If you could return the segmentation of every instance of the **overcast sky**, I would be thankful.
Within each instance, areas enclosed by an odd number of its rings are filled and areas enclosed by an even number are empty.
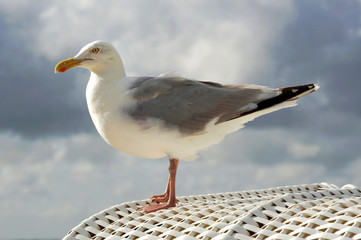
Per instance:
[[[238,132],[228,136],[222,143],[201,152],[197,162],[180,162],[177,183],[177,196],[265,188],[288,185],[327,182],[342,186],[348,183],[361,186],[361,11],[360,1],[352,0],[337,1],[289,0],[268,1],[252,0],[161,0],[147,1],[129,0],[97,1],[52,1],[0,0],[0,230],[0,239],[19,238],[61,238],[82,220],[103,209],[119,203],[141,199],[163,192],[168,177],[168,159],[147,160],[134,157],[118,152],[106,144],[97,133],[90,119],[85,100],[85,89],[89,75],[86,69],[74,69],[63,74],[53,74],[57,62],[73,56],[87,43],[100,39],[112,43],[120,52],[128,75],[158,75],[164,72],[176,71],[190,78],[236,84],[250,83],[278,87],[315,83],[321,86],[319,90],[301,99],[296,107],[279,111],[257,119]]]

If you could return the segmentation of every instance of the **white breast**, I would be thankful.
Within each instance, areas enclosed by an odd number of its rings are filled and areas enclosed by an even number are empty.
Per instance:
[[[88,83],[86,93],[87,103],[90,115],[97,130],[106,142],[117,150],[133,155],[146,158],[160,158],[166,156],[164,149],[156,143],[150,139],[155,139],[154,132],[148,127],[144,126],[145,123],[138,122],[128,116],[124,111],[136,103],[127,93],[126,89],[130,83],[129,81],[103,81],[94,75],[92,75]]]

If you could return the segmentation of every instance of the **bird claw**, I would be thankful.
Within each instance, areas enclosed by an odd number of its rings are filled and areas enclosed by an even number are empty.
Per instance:
[[[161,195],[156,195],[152,196],[149,198],[152,202],[159,203],[165,203],[169,201],[169,197],[166,193]],[[176,205],[179,202],[176,198],[175,202],[176,200]]]
[[[164,209],[169,209],[167,208],[175,207],[176,205],[176,203],[168,202],[170,203],[166,202],[168,203],[163,203],[155,205],[147,205],[138,209],[137,211],[144,211],[145,213],[149,213]]]
[[[164,203],[168,201],[169,199],[169,197],[167,193],[163,193],[165,194],[151,196],[149,199],[153,202],[160,203]]]

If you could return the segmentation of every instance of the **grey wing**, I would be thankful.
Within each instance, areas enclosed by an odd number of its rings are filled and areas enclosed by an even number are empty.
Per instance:
[[[131,86],[132,96],[138,101],[135,107],[128,110],[128,114],[137,119],[157,118],[163,121],[165,127],[172,128],[177,128],[182,134],[196,134],[202,132],[210,121],[217,119],[217,124],[240,117],[246,112],[257,108],[257,104],[264,99],[273,97],[277,95],[278,90],[257,86],[227,86],[216,83],[198,81],[181,78],[141,78]]]

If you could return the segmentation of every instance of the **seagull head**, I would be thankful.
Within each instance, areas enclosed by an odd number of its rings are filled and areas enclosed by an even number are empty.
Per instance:
[[[80,67],[85,68],[96,74],[110,69],[117,70],[124,70],[122,61],[117,51],[111,44],[104,41],[99,40],[88,44],[81,49],[77,55],[72,58],[62,61],[57,64],[55,68],[55,73],[64,72],[72,68],[76,67]]]

